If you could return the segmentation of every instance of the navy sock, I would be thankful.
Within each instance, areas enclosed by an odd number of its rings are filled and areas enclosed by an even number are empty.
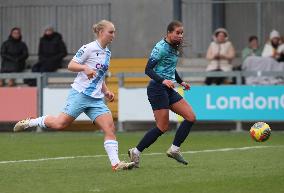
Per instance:
[[[176,147],[180,147],[180,146],[184,141],[187,137],[191,129],[191,128],[194,123],[195,122],[189,122],[191,121],[184,120],[180,125],[175,135],[174,142],[173,140],[173,145],[178,146]]]
[[[137,146],[135,147],[141,152],[146,148],[147,148],[156,141],[158,137],[162,135],[164,133],[157,127],[150,129],[144,136]]]

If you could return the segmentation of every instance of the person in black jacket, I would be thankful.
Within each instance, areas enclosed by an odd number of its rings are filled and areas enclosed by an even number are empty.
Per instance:
[[[63,42],[62,35],[59,33],[54,31],[53,27],[51,26],[47,26],[44,31],[44,35],[40,39],[38,54],[38,61],[32,68],[32,72],[41,72],[39,73],[48,72],[54,72],[58,70],[62,65],[63,58],[67,55],[67,51],[65,43]],[[31,79],[33,80],[28,80],[25,82],[31,86],[35,86],[36,84],[36,80]]]
[[[17,27],[13,27],[15,28],[12,28],[9,36],[7,40],[2,44],[1,49],[2,64],[1,65],[1,72],[5,73],[18,72],[22,72],[25,68],[25,62],[28,57],[28,49],[26,45],[22,40],[21,29]],[[14,86],[15,84],[15,80],[13,79],[9,79],[8,82],[8,86]],[[0,86],[4,86],[4,80],[0,79]]]
[[[57,32],[55,32],[52,26],[49,26],[45,28],[45,29],[43,37],[41,37],[39,45],[38,55],[39,59],[38,63],[35,64],[32,69],[33,72],[54,72],[60,68],[64,57],[67,55],[67,52],[65,44],[62,39],[62,35]]]

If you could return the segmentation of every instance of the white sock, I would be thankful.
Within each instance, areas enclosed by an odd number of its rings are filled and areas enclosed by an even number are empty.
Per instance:
[[[135,147],[133,151],[135,155],[136,153],[138,156],[142,153]]]
[[[118,142],[115,140],[106,140],[104,143],[104,147],[107,153],[112,166],[114,166],[120,162],[120,161],[118,157]]]
[[[31,119],[29,122],[29,126],[32,127],[36,127],[37,126],[41,128],[46,128],[46,126],[44,122],[44,121],[47,116],[41,116],[43,117],[34,118],[36,119]]]
[[[171,150],[173,151],[177,151],[181,148],[172,144],[171,146]]]

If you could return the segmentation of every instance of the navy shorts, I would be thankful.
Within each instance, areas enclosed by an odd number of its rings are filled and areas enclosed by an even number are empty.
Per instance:
[[[154,82],[156,81],[151,80],[148,85],[147,90],[148,99],[151,105],[153,110],[165,109],[169,109],[170,105],[171,105],[179,101],[184,98],[181,95],[173,89],[171,89],[164,85],[160,83]]]

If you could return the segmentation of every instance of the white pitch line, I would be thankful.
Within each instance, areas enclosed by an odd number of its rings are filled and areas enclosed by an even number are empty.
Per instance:
[[[69,159],[88,158],[94,158],[105,157],[108,155],[87,155],[83,156],[70,156],[62,157],[44,158],[37,159],[19,160],[14,160],[4,161],[0,161],[0,164],[20,163],[29,162],[37,162],[55,160],[64,160]],[[284,146],[247,146],[249,147],[231,148],[212,149],[205,150],[189,151],[181,152],[184,154],[205,153],[212,152],[218,152],[237,151],[241,151],[253,149],[270,148],[280,147],[284,147]],[[163,155],[166,153],[146,153],[142,155],[144,156]],[[119,154],[124,156],[128,154],[126,154]]]
[[[254,149],[268,148],[283,147],[284,147],[284,146],[249,146],[247,147],[233,148],[229,148],[213,149],[204,150],[190,151],[185,151],[181,153],[185,154],[189,154],[202,153],[215,152],[219,152],[234,151],[238,150],[238,151]],[[166,153],[149,153],[147,154],[142,154],[145,155],[163,155]]]
[[[72,156],[62,157],[46,158],[35,159],[25,160],[18,160],[4,161],[0,161],[0,164],[18,163],[29,162],[38,162],[42,161],[57,160],[75,159],[80,158],[91,158],[106,157],[107,155],[88,155],[84,156]]]

